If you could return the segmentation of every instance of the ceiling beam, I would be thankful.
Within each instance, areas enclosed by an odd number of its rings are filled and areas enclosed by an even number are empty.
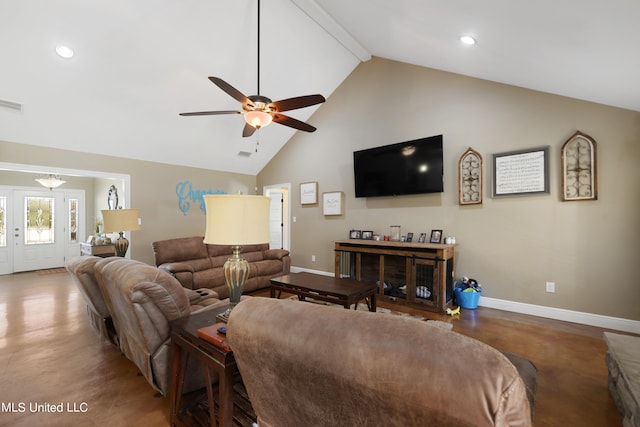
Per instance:
[[[315,0],[292,0],[290,1],[306,14],[330,35],[357,58],[363,63],[371,59],[371,53],[355,39],[340,25],[323,9],[317,4]]]

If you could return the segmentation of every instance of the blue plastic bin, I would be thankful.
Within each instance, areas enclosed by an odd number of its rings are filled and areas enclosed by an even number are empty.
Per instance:
[[[481,295],[481,291],[479,292],[463,292],[463,288],[459,287],[454,288],[456,299],[456,304],[465,309],[476,309],[478,306],[479,299]]]

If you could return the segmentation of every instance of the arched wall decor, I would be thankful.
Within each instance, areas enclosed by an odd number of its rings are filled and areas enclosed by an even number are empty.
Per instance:
[[[562,201],[597,200],[596,140],[580,131],[576,131],[563,145],[561,150],[562,164]]]
[[[482,166],[483,162],[481,154],[470,147],[460,158],[458,166],[459,194],[459,204],[463,205],[482,204],[482,191],[483,187],[482,176]]]

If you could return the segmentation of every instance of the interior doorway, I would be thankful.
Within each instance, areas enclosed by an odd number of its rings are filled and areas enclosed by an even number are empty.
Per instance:
[[[270,248],[275,249],[283,249],[290,250],[290,207],[289,202],[290,188],[291,184],[279,184],[264,186],[263,191],[264,195],[271,198],[270,213]]]

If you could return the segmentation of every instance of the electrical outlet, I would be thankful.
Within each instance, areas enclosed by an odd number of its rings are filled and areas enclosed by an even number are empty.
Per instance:
[[[546,282],[546,292],[551,293],[555,293],[555,283],[553,282]]]
[[[315,262],[316,261],[316,257],[317,256],[313,255],[311,257],[312,262]]]

